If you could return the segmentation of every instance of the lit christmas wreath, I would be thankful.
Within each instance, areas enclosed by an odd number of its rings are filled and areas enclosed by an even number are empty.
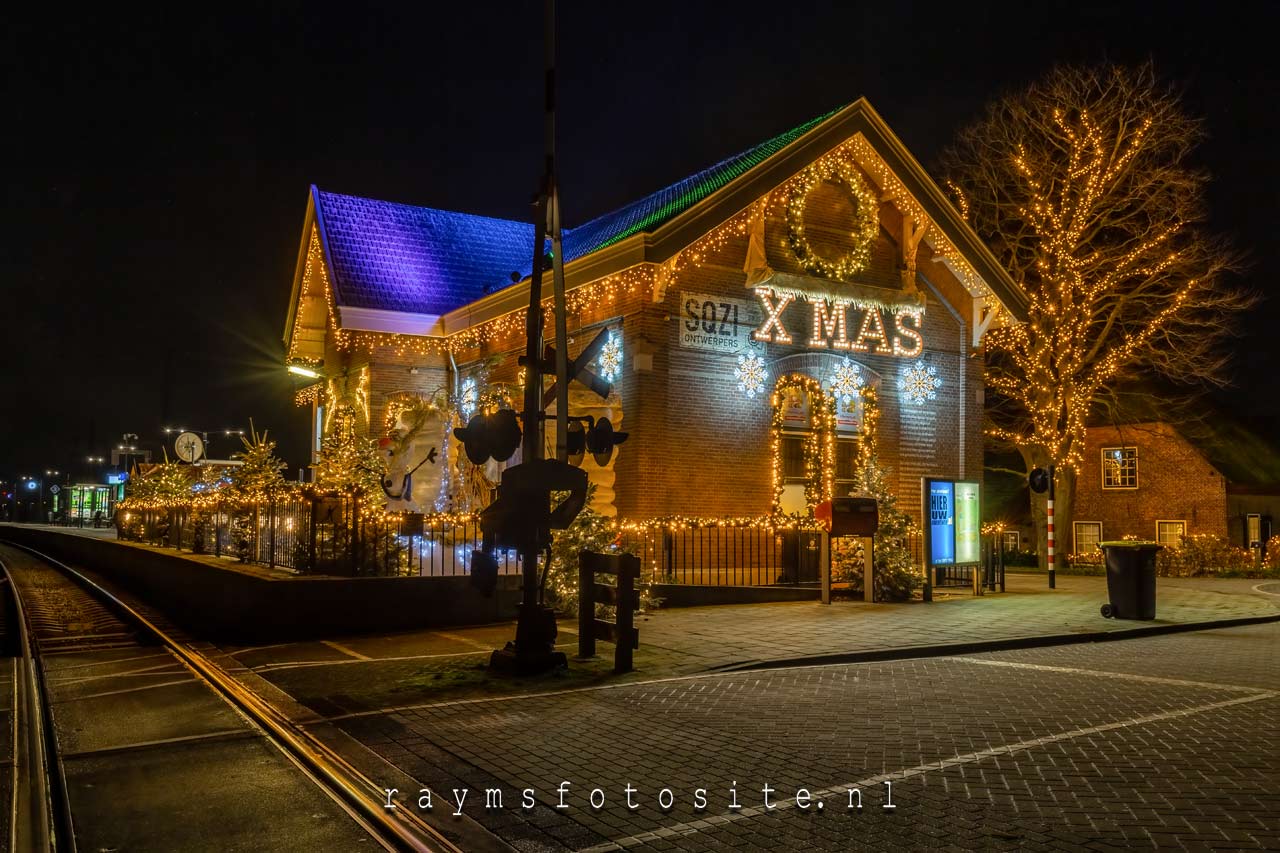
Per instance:
[[[811,272],[828,278],[846,279],[866,268],[870,262],[871,247],[879,228],[878,216],[879,202],[872,190],[852,163],[840,160],[823,164],[814,164],[802,177],[800,184],[792,191],[787,204],[787,221],[789,238],[792,250],[803,266]],[[850,235],[853,241],[853,247],[839,259],[829,259],[819,256],[805,237],[804,212],[809,195],[820,185],[828,182],[836,184],[849,192],[854,203],[853,224]]]

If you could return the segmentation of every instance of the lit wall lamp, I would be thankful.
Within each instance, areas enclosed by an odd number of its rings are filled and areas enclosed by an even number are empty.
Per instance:
[[[301,365],[292,364],[287,367],[289,373],[299,376],[312,379],[318,379],[322,378],[322,374],[316,371]]]

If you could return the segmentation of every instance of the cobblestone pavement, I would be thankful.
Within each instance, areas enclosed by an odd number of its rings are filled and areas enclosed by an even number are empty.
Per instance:
[[[825,607],[813,601],[661,610],[639,619],[640,647],[635,656],[635,672],[621,678],[610,674],[611,645],[600,644],[600,660],[573,663],[568,674],[556,679],[517,680],[492,678],[482,668],[489,653],[515,635],[511,624],[230,649],[236,659],[325,716],[453,699],[652,679],[815,656],[872,654],[934,646],[1057,635],[1089,635],[1148,626],[1167,626],[1280,614],[1280,582],[1271,582],[1276,594],[1268,595],[1256,580],[1159,579],[1157,621],[1141,622],[1102,619],[1098,606],[1107,599],[1104,578],[1073,576],[1061,578],[1057,590],[1048,590],[1043,576],[1009,575],[1009,593],[980,597],[958,596],[931,604],[869,604],[845,601]],[[561,622],[561,648],[572,655],[576,648],[576,624]]]
[[[365,744],[430,788],[435,812],[454,812],[454,790],[468,789],[461,810],[516,848],[524,851],[635,848],[654,850],[1106,849],[1133,846],[1204,850],[1280,848],[1280,664],[1280,623],[1123,641],[963,656],[711,674],[526,696],[452,700],[400,711],[349,716],[341,724]],[[501,789],[504,808],[485,808],[485,788]],[[864,808],[849,810],[850,788],[860,790]],[[534,808],[520,808],[524,788],[533,789]],[[595,787],[605,799],[601,809],[588,804]],[[706,809],[694,808],[699,789],[705,789]],[[671,790],[672,808],[661,809],[664,788]],[[795,798],[802,787],[810,794],[807,809]],[[555,809],[566,780],[565,809]],[[627,808],[628,785],[638,809]],[[773,789],[766,810],[762,788]],[[416,807],[409,792],[401,806]]]

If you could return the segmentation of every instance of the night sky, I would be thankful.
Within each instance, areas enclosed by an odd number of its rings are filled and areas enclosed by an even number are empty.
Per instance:
[[[162,425],[204,429],[268,427],[293,467],[304,462],[307,414],[294,406],[280,342],[310,183],[332,191],[523,220],[541,168],[541,3],[386,4],[380,9],[312,2],[251,15],[202,6],[161,13],[108,4],[89,16],[49,3],[50,18],[9,19],[2,30],[5,201],[0,246],[5,336],[0,352],[0,481],[49,467],[71,469],[89,453],[105,454],[126,430],[158,445]],[[1184,91],[1187,110],[1206,119],[1210,137],[1197,156],[1213,176],[1213,225],[1249,251],[1254,266],[1243,282],[1264,293],[1279,262],[1276,86],[1272,25],[1220,3],[1179,14],[1173,4],[1020,4],[983,12],[980,4],[840,3],[561,3],[559,149],[564,220],[571,227],[864,94],[927,168],[960,127],[978,117],[986,100],[1030,82],[1056,63],[1154,60],[1158,75]],[[1274,382],[1280,302],[1272,298],[1245,321],[1239,346],[1240,386],[1219,402],[1280,422]],[[210,453],[223,458],[239,446],[222,440]]]

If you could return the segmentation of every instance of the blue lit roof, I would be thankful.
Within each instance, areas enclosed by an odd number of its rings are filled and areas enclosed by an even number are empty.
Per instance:
[[[512,271],[526,277],[531,272],[533,224],[331,193],[312,187],[318,222],[328,255],[337,303],[346,306],[439,315],[473,302],[489,292],[509,285]],[[650,232],[734,180],[834,114],[834,112],[812,120],[623,207],[563,233],[565,260],[570,262],[638,233]]]
[[[327,192],[313,188],[317,217],[328,255],[337,302],[346,306],[439,315],[480,298],[489,289],[510,285],[510,272],[526,274],[531,264],[533,224],[432,209]]]

